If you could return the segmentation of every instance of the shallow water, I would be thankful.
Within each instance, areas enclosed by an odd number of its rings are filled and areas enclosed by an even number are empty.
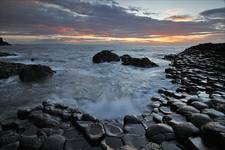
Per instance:
[[[4,80],[0,80],[0,110],[1,118],[13,116],[14,112],[20,107],[29,107],[40,103],[45,100],[63,103],[71,106],[78,107],[82,110],[95,116],[102,119],[109,119],[120,118],[128,114],[139,114],[149,109],[146,105],[150,103],[150,97],[158,94],[157,91],[160,87],[165,87],[169,89],[174,89],[175,85],[171,84],[168,79],[165,78],[164,69],[168,66],[169,62],[162,59],[164,55],[183,51],[186,47],[158,46],[144,46],[134,45],[130,46],[124,45],[15,45],[8,47],[0,47],[0,51],[4,51],[17,54],[19,56],[0,58],[0,60],[30,64],[42,64],[50,66],[57,73],[52,77],[47,80],[33,83],[24,83],[20,82],[17,76],[11,77]],[[120,62],[96,64],[92,64],[92,56],[98,52],[105,49],[113,49],[118,55],[128,54],[134,57],[147,57],[154,62],[160,65],[160,67],[145,69],[129,66],[123,66]],[[29,60],[34,57],[34,61]]]

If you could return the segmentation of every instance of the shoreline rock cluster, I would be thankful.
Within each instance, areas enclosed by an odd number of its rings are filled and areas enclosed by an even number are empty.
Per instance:
[[[3,40],[4,39],[0,37],[0,46],[3,46],[12,45],[7,42]]]
[[[24,82],[35,81],[39,81],[37,80],[43,79],[52,75],[53,75],[54,71],[49,67],[44,65],[27,65],[19,63],[15,63],[3,62],[0,61],[0,79],[5,79],[11,76],[18,75],[20,80]]]
[[[191,149],[200,150],[205,150],[209,149],[218,150],[223,149],[225,145],[225,89],[224,52],[225,44],[213,44],[209,43],[195,46],[187,49],[182,53],[175,55],[165,56],[171,60],[170,68],[165,69],[166,76],[171,82],[180,86],[174,91],[162,88],[157,91],[159,95],[151,98],[148,111],[139,116],[129,115],[125,116],[122,120],[99,120],[89,114],[76,109],[65,106],[61,104],[53,104],[49,102],[44,102],[40,105],[33,108],[23,109],[19,109],[15,120],[11,119],[2,121],[0,128],[0,150],[12,149],[13,150],[21,149],[26,150],[47,150],[96,149],[145,150],[187,150]]]
[[[93,60],[92,58],[93,63],[97,63],[110,62],[119,62],[120,60],[122,61],[122,65],[129,65],[137,67],[146,68],[157,67],[158,65],[150,60],[146,57],[142,58],[134,58],[129,55],[127,55],[127,54],[120,57],[120,56],[116,54],[109,50],[104,50],[100,52],[93,56]]]

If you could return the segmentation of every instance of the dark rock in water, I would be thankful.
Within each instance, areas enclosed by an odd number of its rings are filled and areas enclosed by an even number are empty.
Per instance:
[[[141,150],[160,150],[160,146],[158,144],[151,142],[149,142],[149,143],[142,147]]]
[[[148,142],[145,136],[141,136],[133,134],[125,134],[123,137],[124,142],[126,145],[130,145],[130,146],[138,149],[139,148],[142,146],[147,144]]]
[[[16,143],[12,143],[4,146],[0,148],[2,150],[18,150],[19,146],[19,142],[14,142]]]
[[[0,37],[0,46],[3,46],[12,45],[7,42],[3,40],[4,39]]]
[[[40,112],[32,112],[29,116],[29,120],[38,127],[42,128],[51,127],[55,127],[59,125],[59,122],[58,121],[54,119],[50,116],[46,114],[44,114]]]
[[[4,52],[0,52],[0,57],[12,56],[16,56],[16,54],[12,54]]]
[[[147,129],[146,133],[146,137],[147,136],[149,140],[157,143],[160,143],[164,141],[167,141],[175,139],[175,135],[173,129],[169,126],[165,124],[156,124],[151,126]]]
[[[199,113],[200,111],[195,108],[191,106],[185,106],[180,108],[177,110],[177,111],[183,115],[188,116],[192,114],[193,113]]]
[[[31,111],[30,109],[19,109],[17,112],[17,117],[20,119],[27,119]]]
[[[54,72],[50,67],[42,65],[27,65],[27,66],[21,69],[19,73],[19,77],[21,81],[26,82],[32,81],[36,81],[38,80],[52,75]]]
[[[109,62],[116,61],[120,61],[120,57],[116,54],[108,50],[104,50],[100,52],[95,55],[94,54],[93,60],[92,58],[93,63],[98,63]]]
[[[122,129],[118,126],[112,124],[107,123],[103,125],[105,126],[104,127],[106,134],[106,135],[116,137],[120,137],[124,134],[123,133]]]
[[[132,58],[131,56],[127,55],[123,55],[122,57],[121,55],[122,65],[130,65],[138,67],[145,68],[157,67],[158,65],[151,61],[147,58],[146,57],[144,58]]]
[[[168,60],[172,60],[177,56],[174,54],[168,54],[170,55],[165,55],[163,59]]]
[[[82,115],[81,120],[84,121],[89,121],[96,122],[98,120],[93,116],[89,115],[91,114],[86,114],[86,113]]]
[[[85,130],[86,135],[91,142],[97,142],[101,141],[105,133],[103,126],[101,123],[92,123],[92,124],[88,126]]]
[[[141,120],[139,120],[136,116],[132,115],[128,115],[124,117],[124,125],[129,124],[141,124],[142,123]]]
[[[203,138],[206,142],[207,144],[220,145],[221,147],[221,149],[224,144],[224,137],[222,136],[222,132],[224,135],[225,131],[225,126],[224,126],[221,124],[217,122],[210,122],[201,127],[201,131],[202,131]]]
[[[42,144],[41,138],[40,140],[37,136],[21,136],[20,141],[20,149],[25,150],[39,150]]]
[[[225,101],[217,100],[210,100],[208,103],[209,107],[212,108],[213,108],[218,111],[225,113]]]
[[[17,142],[19,139],[19,135],[18,134],[11,131],[7,131],[2,135],[0,137],[0,147],[6,145]]]
[[[11,76],[16,75],[18,74],[20,70],[26,66],[25,64],[16,63],[0,62],[0,79],[2,79],[7,78]]]
[[[203,141],[201,137],[189,137],[187,143],[188,148],[192,150],[210,150],[210,148],[207,148],[205,144],[204,145]]]
[[[63,150],[65,141],[65,138],[63,136],[59,135],[52,135],[48,137],[43,143],[40,150]]]
[[[182,150],[176,142],[173,141],[169,142],[166,141],[162,142],[161,146],[161,150]]]
[[[204,114],[207,114],[208,115],[213,119],[220,117],[221,117],[225,116],[224,113],[221,112],[214,109],[206,109],[208,108],[202,110],[203,115]]]
[[[189,121],[195,125],[195,126],[200,128],[201,126],[207,123],[212,121],[210,117],[208,115],[199,113],[194,113],[192,114],[188,117],[188,119]]]
[[[124,132],[126,133],[138,135],[145,135],[145,130],[142,124],[127,124],[129,125],[125,125],[124,128]]]
[[[200,110],[207,108],[208,108],[208,105],[202,102],[196,101],[195,101],[191,103],[191,105]]]
[[[123,142],[121,138],[116,137],[112,137],[106,136],[108,137],[105,137],[103,142],[101,143],[104,145],[103,149],[108,149],[112,148],[113,149],[117,149],[121,147],[122,145],[123,147]]]
[[[188,139],[189,137],[198,135],[199,131],[200,132],[198,128],[193,125],[193,124],[189,122],[185,122],[174,126],[173,128],[176,136],[179,140],[184,141]]]

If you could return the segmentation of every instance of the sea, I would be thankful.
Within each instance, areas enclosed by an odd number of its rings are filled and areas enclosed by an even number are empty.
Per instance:
[[[173,84],[165,76],[164,70],[169,66],[170,62],[162,58],[168,54],[175,54],[180,52],[187,48],[186,46],[160,46],[140,45],[92,44],[85,45],[83,44],[54,44],[41,44],[33,45],[15,45],[4,47],[0,47],[0,51],[17,54],[18,56],[0,57],[0,61],[15,62],[29,64],[41,64],[49,66],[56,72],[52,77],[40,82],[34,82],[24,83],[19,80],[18,76],[13,76],[7,79],[0,80],[0,118],[7,118],[14,117],[17,109],[31,107],[41,104],[42,101],[49,101],[66,105],[80,109],[80,110],[95,116],[100,119],[117,119],[122,118],[126,115],[131,114],[138,115],[144,112],[148,112],[150,108],[149,105],[151,102],[151,96],[158,96],[157,90],[162,87],[173,90],[178,86]],[[148,68],[140,68],[132,66],[127,66],[121,65],[121,62],[115,62],[96,64],[92,64],[92,57],[102,50],[111,50],[119,55],[129,54],[133,57],[147,57],[152,61],[158,64],[160,67]]]

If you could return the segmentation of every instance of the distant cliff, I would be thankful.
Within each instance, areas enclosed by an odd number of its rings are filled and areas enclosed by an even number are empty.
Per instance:
[[[8,45],[12,45],[7,42],[3,40],[4,39],[0,37],[0,46]]]

